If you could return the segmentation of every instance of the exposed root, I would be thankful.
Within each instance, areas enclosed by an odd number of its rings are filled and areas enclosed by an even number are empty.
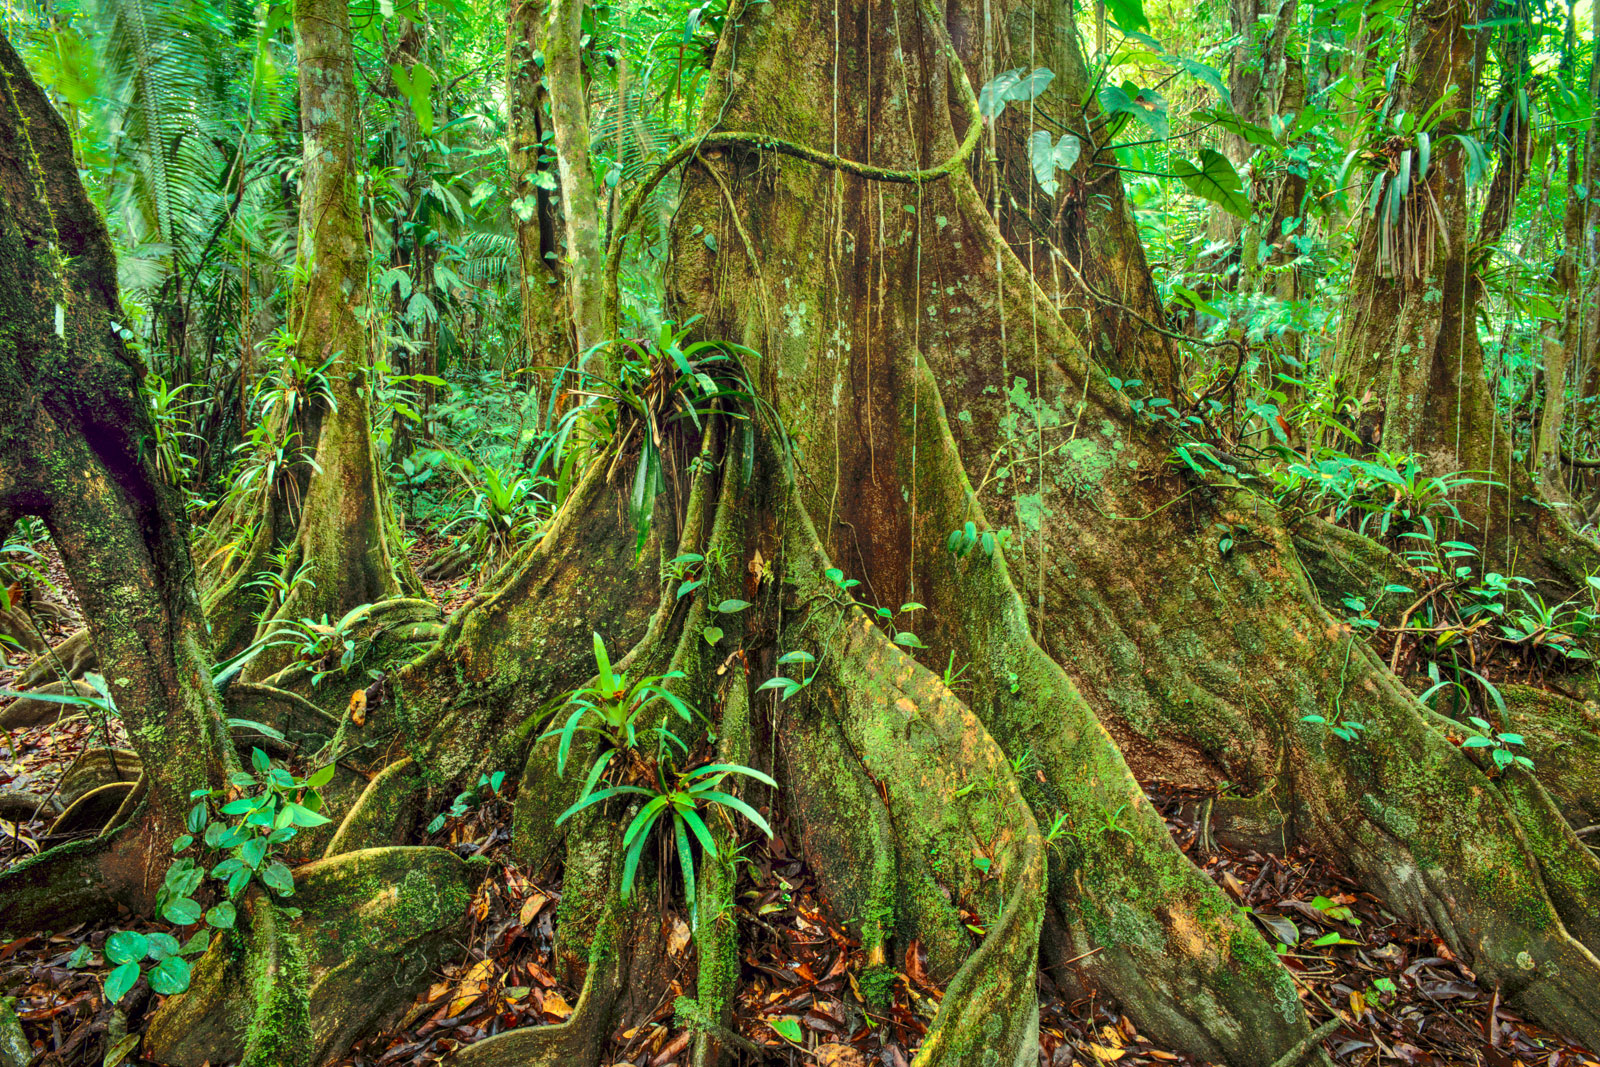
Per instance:
[[[363,849],[402,844],[420,811],[421,795],[425,788],[413,761],[408,757],[389,765],[372,778],[348,812],[326,848],[324,859]]]
[[[242,1059],[243,1063],[289,1067],[334,1062],[361,1036],[394,1021],[462,931],[478,870],[446,850],[433,848],[380,848],[344,853],[296,868],[294,903],[304,914],[292,921],[258,895],[248,904],[249,935],[219,938],[198,964],[190,992],[165,1002],[152,1021],[146,1045],[149,1054],[176,1067],[197,1067],[205,1061]]]

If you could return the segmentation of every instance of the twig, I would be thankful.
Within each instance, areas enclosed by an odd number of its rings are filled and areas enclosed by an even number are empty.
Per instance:
[[[1281,1057],[1273,1063],[1272,1067],[1297,1067],[1315,1048],[1322,1041],[1344,1024],[1344,1020],[1337,1017],[1323,1024],[1292,1047]]]

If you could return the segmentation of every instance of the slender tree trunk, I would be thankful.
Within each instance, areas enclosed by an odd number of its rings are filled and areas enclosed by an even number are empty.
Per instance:
[[[1567,200],[1563,222],[1563,248],[1556,265],[1556,283],[1565,298],[1558,345],[1547,345],[1544,372],[1544,403],[1537,432],[1534,468],[1541,485],[1561,499],[1566,497],[1560,459],[1560,436],[1564,419],[1568,375],[1575,369],[1580,372],[1594,360],[1594,340],[1600,317],[1600,214],[1592,194],[1600,175],[1600,142],[1595,123],[1591,122],[1581,143],[1568,145]],[[1592,103],[1600,100],[1600,62],[1591,62],[1587,96]],[[1600,7],[1595,8],[1596,30],[1600,32]]]
[[[557,370],[571,362],[574,341],[559,257],[562,220],[556,202],[556,171],[543,161],[553,148],[546,110],[547,96],[543,88],[544,0],[509,0],[507,13],[506,74],[508,104],[507,144],[509,168],[513,183],[511,209],[517,237],[520,305],[520,362],[536,369],[535,376],[547,394]]]
[[[355,150],[358,143],[351,28],[344,0],[301,0],[294,9],[303,151],[296,280],[289,317],[298,359],[304,367],[322,367],[327,397],[308,396],[309,416],[303,439],[315,443],[314,464],[305,484],[285,578],[309,562],[308,576],[277,609],[276,619],[329,616],[334,621],[354,607],[399,594],[398,562],[391,553],[389,512],[373,447],[370,407],[372,365],[363,317],[371,311],[366,238],[357,207]],[[247,668],[252,677],[264,677],[285,663],[289,652],[279,647],[263,653]]]
[[[590,154],[590,135],[580,46],[583,0],[551,0],[545,32],[545,70],[548,78],[554,146],[560,174],[561,202],[566,238],[566,271],[578,358],[588,360],[591,348],[604,339],[602,333],[603,305],[600,294],[603,266],[598,208],[599,196]]]

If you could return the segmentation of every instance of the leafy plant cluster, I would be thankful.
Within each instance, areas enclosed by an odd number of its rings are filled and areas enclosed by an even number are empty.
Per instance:
[[[695,845],[708,859],[722,858],[708,820],[741,815],[770,837],[772,828],[755,808],[726,788],[730,776],[746,777],[775,788],[777,783],[762,771],[738,764],[716,763],[696,764],[690,757],[692,747],[667,726],[669,714],[690,725],[699,714],[670,690],[668,683],[684,676],[681,672],[642,676],[633,681],[613,669],[603,638],[597,632],[593,637],[597,681],[570,694],[563,709],[572,709],[563,726],[547,731],[542,738],[558,737],[557,772],[563,777],[574,742],[581,734],[592,740],[594,755],[577,800],[556,819],[559,824],[587,809],[619,797],[636,798],[637,810],[623,834],[624,859],[622,893],[632,894],[644,850],[657,826],[671,828],[665,832],[678,857],[691,924],[696,921]]]
[[[103,955],[115,966],[105,981],[106,999],[116,1004],[144,974],[155,992],[168,995],[187,991],[192,977],[188,958],[205,952],[213,930],[231,930],[236,926],[243,893],[254,884],[281,900],[294,896],[294,874],[282,859],[285,846],[304,828],[326,825],[320,789],[332,779],[335,769],[332,763],[302,779],[272,762],[265,752],[256,747],[251,754],[251,771],[233,772],[227,788],[194,790],[185,833],[171,844],[177,859],[169,866],[156,900],[158,914],[176,928],[196,928],[182,945],[173,934],[120,931],[107,938]]]

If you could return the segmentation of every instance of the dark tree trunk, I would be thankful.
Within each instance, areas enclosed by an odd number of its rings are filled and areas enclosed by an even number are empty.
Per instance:
[[[134,906],[148,902],[159,882],[145,856],[179,833],[192,789],[217,786],[234,763],[211,682],[207,638],[177,490],[160,477],[153,462],[154,425],[138,389],[146,368],[120,339],[112,323],[122,322],[110,237],[79,182],[67,129],[8,42],[0,38],[0,376],[7,401],[0,413],[0,528],[24,513],[43,517],[63,558],[121,717],[149,775],[148,799],[127,834],[41,858],[8,873],[0,884],[10,922],[66,909],[87,895],[86,910],[114,897]],[[81,874],[50,881],[64,864]]]

